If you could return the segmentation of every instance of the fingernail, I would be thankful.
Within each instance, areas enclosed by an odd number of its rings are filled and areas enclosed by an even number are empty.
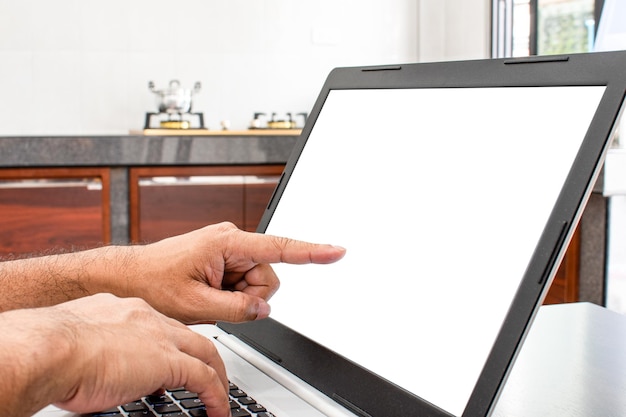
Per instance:
[[[260,301],[258,305],[257,316],[255,320],[260,320],[268,317],[271,311],[271,308],[269,304],[264,301]]]

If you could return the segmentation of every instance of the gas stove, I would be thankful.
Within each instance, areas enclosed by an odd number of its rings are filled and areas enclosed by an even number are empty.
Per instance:
[[[146,115],[144,129],[205,129],[203,113],[194,113],[190,112],[184,113],[152,113],[148,112]]]
[[[269,113],[258,112],[254,114],[253,120],[250,123],[249,129],[301,129],[305,125],[308,114],[304,112],[296,113],[275,113],[277,112]]]

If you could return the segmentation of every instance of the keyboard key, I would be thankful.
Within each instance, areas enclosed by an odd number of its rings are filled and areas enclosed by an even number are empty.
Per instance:
[[[238,409],[232,409],[231,412],[232,417],[247,417],[252,415],[247,411],[246,410],[241,408],[236,408]]]
[[[186,409],[190,409],[195,408],[204,407],[204,403],[198,398],[191,398],[189,399],[181,400],[180,405]]]
[[[183,390],[185,391],[181,391],[173,392],[172,395],[175,399],[180,400],[195,398],[198,398],[198,395],[195,393],[189,392],[191,391]]]
[[[148,408],[141,400],[129,403],[128,403],[121,406],[122,407],[124,411],[129,412],[140,411],[147,410]]]
[[[258,404],[252,404],[247,407],[249,411],[253,412],[254,413],[264,412],[267,411],[262,405]]]
[[[131,417],[160,417],[156,415],[158,414],[153,413],[151,410],[144,410],[140,411],[134,411],[129,413],[128,416]]]
[[[154,394],[156,395],[150,395],[145,397],[146,401],[150,404],[154,406],[165,404],[173,403],[173,401],[169,396],[165,394],[158,395]]]
[[[189,415],[192,417],[207,417],[206,411],[204,408],[201,408],[197,409],[193,409],[189,411]]]
[[[245,397],[237,398],[237,400],[240,404],[245,405],[257,404],[256,403],[256,401],[252,398],[248,396]]]
[[[182,412],[182,411],[178,406],[178,405],[171,403],[167,403],[169,404],[161,404],[154,406],[154,411],[161,414],[166,414],[171,413]]]
[[[248,394],[239,389],[234,389],[229,391],[230,396],[237,398],[244,397],[248,396],[246,395]]]

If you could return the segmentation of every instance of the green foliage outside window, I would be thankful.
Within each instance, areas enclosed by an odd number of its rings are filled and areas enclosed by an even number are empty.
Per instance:
[[[539,0],[537,31],[537,46],[539,55],[545,55],[569,53],[588,52],[592,44],[593,25],[594,13],[594,0],[571,0],[567,1],[559,0]]]

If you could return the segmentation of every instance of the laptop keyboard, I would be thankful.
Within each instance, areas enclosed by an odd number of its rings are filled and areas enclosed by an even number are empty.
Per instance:
[[[150,395],[136,401],[96,413],[84,414],[84,417],[181,417],[207,417],[204,405],[196,394],[188,391],[183,388],[178,389],[169,390],[160,395]],[[277,417],[233,383],[229,383],[231,413],[232,417]]]

